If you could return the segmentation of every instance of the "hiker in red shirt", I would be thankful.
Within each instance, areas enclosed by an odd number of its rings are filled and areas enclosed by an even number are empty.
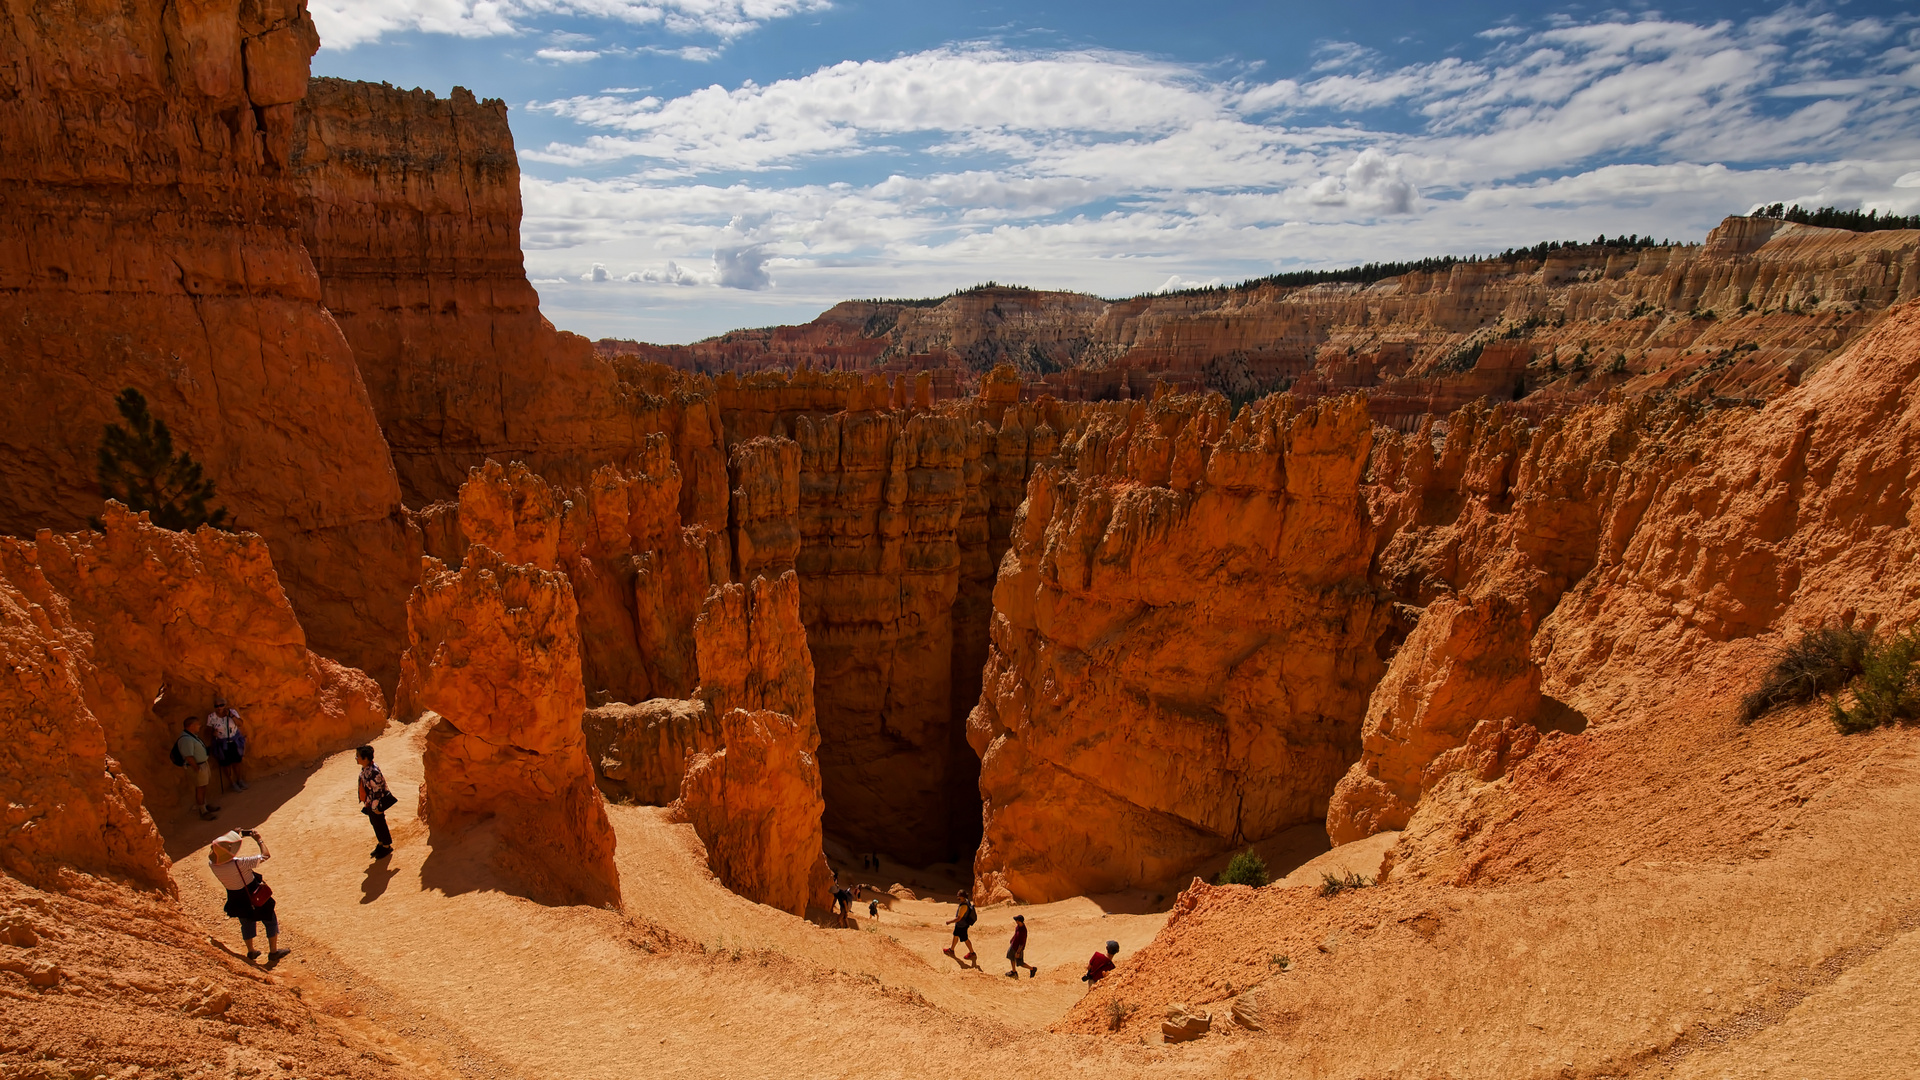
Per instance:
[[[1017,979],[1019,967],[1025,966],[1028,970],[1030,979],[1037,976],[1037,969],[1025,961],[1024,955],[1028,934],[1026,923],[1023,915],[1014,915],[1015,927],[1006,955],[1012,965],[1006,977]]]
[[[1106,952],[1095,952],[1089,961],[1087,973],[1082,976],[1082,981],[1087,982],[1090,988],[1115,967],[1112,957],[1119,951],[1118,942],[1110,940],[1106,944]]]

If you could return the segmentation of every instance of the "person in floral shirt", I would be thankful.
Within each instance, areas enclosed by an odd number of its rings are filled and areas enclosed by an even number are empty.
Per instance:
[[[356,749],[356,759],[360,765],[358,791],[363,813],[370,817],[377,843],[370,856],[378,860],[392,853],[392,839],[385,816],[386,810],[396,803],[397,799],[390,793],[382,771],[374,762],[374,747],[363,745]]]

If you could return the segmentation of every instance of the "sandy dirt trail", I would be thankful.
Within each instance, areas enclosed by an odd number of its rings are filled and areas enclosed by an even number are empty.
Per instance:
[[[1019,908],[1034,929],[1029,956],[1041,977],[1006,979],[1003,955],[1014,908],[987,909],[975,931],[981,967],[967,971],[941,955],[951,904],[900,901],[858,930],[826,929],[734,896],[711,877],[689,826],[669,824],[657,808],[613,807],[626,912],[542,906],[503,890],[485,865],[485,834],[451,851],[430,851],[413,810],[421,776],[418,733],[396,727],[377,743],[378,757],[400,802],[389,815],[399,849],[389,860],[371,861],[371,831],[352,798],[355,770],[351,754],[337,754],[314,769],[264,779],[251,792],[229,796],[219,823],[182,822],[170,830],[184,902],[216,935],[237,949],[237,925],[219,914],[222,897],[205,868],[205,844],[226,827],[259,827],[276,857],[261,869],[276,891],[286,939],[297,950],[275,971],[326,1012],[383,1026],[415,1044],[396,1051],[481,1075],[599,1078],[731,1076],[799,1068],[811,1076],[945,1076],[1004,1068],[1023,1075],[1055,1075],[1068,1069],[1218,1075],[1209,1053],[1168,1059],[1162,1049],[1040,1031],[1081,995],[1084,958],[1107,937],[1144,945],[1165,915],[1107,915],[1089,899]]]

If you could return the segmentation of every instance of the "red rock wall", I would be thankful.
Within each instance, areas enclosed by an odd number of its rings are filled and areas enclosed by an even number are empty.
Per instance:
[[[1036,901],[1166,883],[1207,858],[1325,815],[1327,794],[1357,752],[1363,703],[1383,667],[1375,645],[1387,628],[1387,607],[1367,581],[1370,533],[1359,486],[1372,437],[1363,402],[1351,398],[1292,415],[1284,398],[1269,399],[1231,419],[1219,397],[1088,408],[1068,429],[1058,465],[1038,469],[995,590],[992,650],[968,737],[981,758],[986,832],[974,867],[983,894]]]
[[[715,874],[731,889],[753,900],[797,914],[826,903],[827,871],[823,851],[821,773],[816,757],[821,738],[814,714],[815,675],[800,614],[800,585],[790,570],[774,581],[758,577],[749,585],[724,585],[710,593],[696,627],[703,680],[698,695],[706,713],[718,720],[720,749],[688,758],[676,810],[700,834]]]
[[[1908,399],[1920,368],[1920,308],[1905,303],[1872,332],[1764,408],[1710,410],[1633,401],[1590,407],[1532,429],[1494,414],[1459,413],[1439,455],[1425,436],[1388,444],[1376,455],[1374,499],[1381,581],[1427,611],[1374,696],[1365,751],[1336,794],[1328,829],[1337,841],[1411,824],[1428,848],[1444,830],[1420,819],[1458,812],[1471,783],[1426,812],[1426,797],[1454,772],[1495,780],[1563,710],[1605,724],[1649,708],[1648,690],[1722,661],[1754,679],[1771,658],[1767,648],[1805,627],[1852,619],[1869,625],[1906,626],[1920,615],[1919,588],[1905,571],[1915,545],[1908,467],[1920,445]],[[1500,682],[1458,677],[1460,663],[1538,669],[1546,695],[1529,731],[1496,723],[1524,709],[1525,679]],[[1460,636],[1459,613],[1491,604],[1517,609]],[[1436,855],[1408,850],[1395,873],[1429,873]]]
[[[203,463],[238,524],[265,536],[289,596],[317,650],[392,679],[415,556],[386,447],[346,341],[321,304],[321,284],[301,244],[298,199],[287,170],[293,117],[318,40],[303,5],[294,0],[191,9],[145,1],[113,8],[15,7],[0,14],[0,128],[7,151],[0,163],[0,352],[8,356],[0,404],[0,528],[23,536],[41,527],[76,528],[101,510],[93,463],[103,425],[118,419],[112,398],[124,386],[139,388],[182,446]]]
[[[491,821],[496,863],[532,895],[546,902],[599,905],[618,902],[619,882],[613,859],[614,835],[587,756],[581,716],[586,704],[581,681],[577,606],[565,575],[510,561],[476,543],[457,572],[432,561],[409,601],[409,648],[403,661],[403,680],[411,700],[438,714],[428,734],[421,802],[436,847],[454,844],[465,830]]]
[[[368,83],[316,78],[292,121],[291,171],[302,195],[302,234],[318,271],[325,302],[351,344],[409,502],[421,504],[452,497],[470,469],[490,457],[525,462],[556,483],[579,484],[600,464],[632,465],[653,432],[674,432],[676,446],[714,448],[713,431],[657,414],[680,407],[623,382],[613,367],[596,357],[587,339],[556,330],[539,313],[537,295],[525,277],[521,255],[519,171],[504,103],[456,87],[448,98]],[[722,458],[688,475],[691,483],[725,482]]]
[[[9,875],[42,887],[54,886],[70,871],[123,877],[150,888],[171,888],[162,838],[143,805],[143,794],[109,753],[105,728],[87,705],[84,688],[91,642],[69,619],[63,598],[32,567],[0,577],[0,663],[5,663],[10,677],[0,681],[0,717],[4,717],[4,749],[0,749],[0,797],[7,807],[0,821],[0,867]]]
[[[160,529],[110,503],[101,533],[39,534],[33,542],[0,539],[0,573],[40,576],[65,598],[72,621],[91,638],[92,661],[85,681],[89,706],[105,728],[109,751],[156,809],[170,811],[188,804],[192,793],[166,753],[186,716],[210,713],[215,695],[223,696],[241,713],[252,769],[264,772],[302,763],[376,735],[386,722],[383,694],[365,674],[313,653],[277,576],[266,542],[255,534],[233,534],[205,528],[190,534]]]
[[[725,541],[698,526],[679,526],[681,475],[670,454],[665,435],[654,435],[637,459],[632,473],[611,465],[596,469],[584,487],[568,491],[552,486],[520,462],[507,467],[491,461],[472,470],[461,488],[456,517],[463,544],[487,546],[511,562],[566,572],[578,606],[585,687],[594,704],[689,695],[699,679],[692,627],[709,584],[725,575]]]
[[[386,721],[383,696],[370,677],[310,652],[260,536],[205,529],[189,534],[161,529],[111,503],[101,533],[40,534],[31,542],[0,538],[0,578],[8,581],[8,644],[24,677],[10,691],[23,699],[3,713],[16,759],[0,772],[33,791],[40,773],[68,778],[80,790],[49,803],[55,809],[37,826],[31,814],[16,822],[43,851],[24,860],[43,867],[49,860],[85,870],[109,870],[148,884],[165,884],[165,862],[142,804],[166,813],[184,807],[191,799],[189,780],[167,757],[185,717],[210,712],[215,695],[224,696],[239,712],[250,743],[248,764],[257,774],[308,761],[376,735]],[[65,728],[73,734],[56,746],[41,741]],[[45,791],[13,803],[31,808]],[[62,764],[50,771],[34,763],[38,759]]]

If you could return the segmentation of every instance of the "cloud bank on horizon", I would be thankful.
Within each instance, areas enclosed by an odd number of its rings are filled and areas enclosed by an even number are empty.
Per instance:
[[[1787,7],[1754,18],[1698,21],[1643,15],[1488,25],[1450,54],[1405,63],[1357,42],[1320,41],[1304,68],[1272,77],[1259,62],[1203,62],[1094,47],[1015,47],[1002,40],[953,41],[877,59],[844,59],[795,76],[669,91],[615,87],[540,98],[515,106],[564,136],[521,146],[527,263],[557,324],[584,331],[680,340],[809,313],[847,296],[930,295],[989,279],[1126,296],[1289,269],[1490,250],[1544,240],[1630,232],[1695,239],[1722,216],[1775,200],[1920,212],[1920,19]],[[696,61],[746,34],[779,35],[781,20],[828,9],[825,0],[416,0],[398,5],[332,0],[313,9],[326,40],[352,44],[398,30],[527,38],[541,13],[649,24],[691,40],[629,64]],[[581,33],[550,34],[526,62],[565,65],[608,48]]]

